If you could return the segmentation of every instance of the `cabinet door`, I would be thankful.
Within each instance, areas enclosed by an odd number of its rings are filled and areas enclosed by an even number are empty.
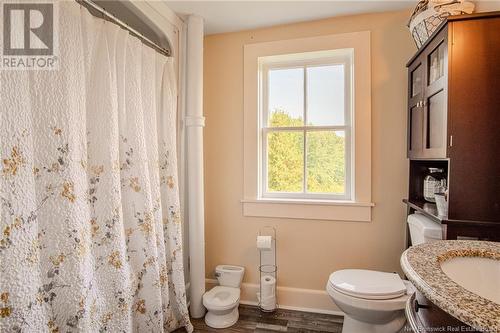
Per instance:
[[[447,113],[447,34],[442,33],[435,38],[428,46],[425,52],[426,76],[424,92],[424,135],[423,137],[424,145],[422,154],[424,158],[446,158]]]
[[[420,57],[413,62],[409,68],[408,108],[408,123],[407,127],[408,133],[408,158],[421,158],[422,156],[424,145],[423,137],[424,131],[423,97],[425,85],[425,66],[422,60],[424,58]]]

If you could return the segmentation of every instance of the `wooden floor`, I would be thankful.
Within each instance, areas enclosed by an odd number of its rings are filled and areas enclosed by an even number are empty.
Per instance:
[[[232,327],[225,329],[214,329],[206,326],[204,319],[191,319],[195,332],[218,332],[222,333],[251,332],[265,332],[269,333],[276,332],[297,332],[310,333],[327,332],[340,333],[342,329],[342,325],[343,317],[330,315],[295,311],[280,309],[273,313],[262,313],[257,307],[244,305],[239,306],[240,316],[238,322]],[[184,329],[175,331],[177,333],[184,332]]]

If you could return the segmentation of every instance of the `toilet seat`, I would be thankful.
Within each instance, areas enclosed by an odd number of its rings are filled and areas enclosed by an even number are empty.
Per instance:
[[[330,275],[328,285],[339,292],[353,297],[372,300],[386,300],[400,297],[406,294],[406,287],[399,275],[395,273],[389,273],[369,270],[353,269],[347,269],[334,272]]]
[[[231,287],[221,286],[217,286],[206,292],[203,296],[203,303],[206,308],[210,310],[228,310],[234,307],[239,302],[240,298],[240,289]]]

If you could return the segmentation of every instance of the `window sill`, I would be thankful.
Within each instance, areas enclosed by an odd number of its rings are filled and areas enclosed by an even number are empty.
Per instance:
[[[241,201],[243,205],[243,215],[254,217],[270,217],[296,219],[325,220],[371,222],[371,208],[375,205],[372,203],[367,203],[348,201],[309,200],[281,199],[270,199],[264,198],[262,199],[246,199]]]

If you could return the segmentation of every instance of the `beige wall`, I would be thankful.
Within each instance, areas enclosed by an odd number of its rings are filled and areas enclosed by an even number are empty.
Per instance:
[[[405,63],[416,50],[405,25],[410,13],[406,11],[343,17],[242,32],[214,35],[205,37],[204,76],[204,112],[206,117],[205,140],[205,162],[206,258],[207,277],[213,277],[212,273],[215,266],[222,263],[246,266],[245,282],[258,283],[258,253],[255,247],[255,238],[259,228],[267,225],[276,226],[278,235],[279,286],[323,290],[330,272],[345,268],[363,268],[387,271],[400,271],[399,258],[404,246],[404,228],[405,208],[400,200],[407,194],[406,125],[406,96],[407,88]],[[316,221],[292,219],[251,218],[242,216],[243,174],[243,45],[250,43],[359,31],[371,30],[372,69],[372,200],[375,204],[371,222]]]

